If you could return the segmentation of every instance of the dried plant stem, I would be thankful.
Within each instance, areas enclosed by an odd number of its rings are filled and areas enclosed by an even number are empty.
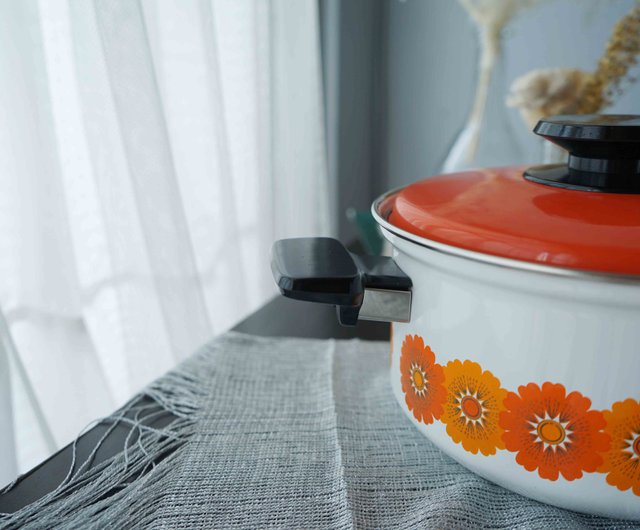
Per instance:
[[[622,93],[622,84],[624,80],[635,81],[628,77],[629,71],[637,62],[640,51],[640,1],[633,8],[616,23],[608,42],[605,51],[598,64],[592,80],[586,88],[578,110],[579,114],[587,114],[597,112],[614,102],[615,98]]]
[[[471,162],[474,158],[478,147],[480,132],[480,126],[486,107],[491,79],[495,68],[495,65],[500,53],[500,30],[492,27],[485,27],[480,29],[479,33],[481,52],[479,67],[478,79],[472,109],[467,122],[467,129],[473,131],[467,155],[467,162]]]

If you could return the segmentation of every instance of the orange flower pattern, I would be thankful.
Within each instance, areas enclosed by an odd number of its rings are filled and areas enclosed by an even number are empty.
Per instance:
[[[505,410],[500,415],[499,424],[505,431],[502,437],[507,450],[517,453],[516,461],[529,471],[537,470],[541,478],[556,481],[560,473],[566,480],[574,480],[582,477],[584,472],[595,472],[603,462],[602,453],[608,450],[610,445],[610,435],[604,432],[605,422],[602,412],[590,409],[591,401],[578,392],[572,392],[567,395],[563,385],[546,382],[540,388],[535,382],[518,388],[519,395],[510,391],[504,401]]]
[[[400,361],[401,383],[407,405],[417,420],[427,424],[439,419],[445,424],[447,433],[455,443],[460,443],[465,450],[474,454],[493,455],[500,448],[516,453],[516,462],[531,472],[537,472],[541,478],[556,481],[560,476],[569,481],[581,478],[584,473],[598,472],[606,474],[606,482],[622,491],[630,490],[640,497],[640,401],[630,399],[614,403],[610,411],[591,410],[591,400],[575,390],[567,395],[564,385],[545,382],[541,387],[534,383],[519,387],[518,393],[505,390],[496,376],[473,361],[452,360],[444,368],[436,362],[434,353],[419,335],[406,335],[402,345]]]
[[[402,345],[400,361],[401,383],[407,405],[417,420],[429,424],[441,416],[446,395],[443,384],[444,380],[443,366],[435,363],[435,355],[429,347],[424,345],[422,337],[407,335]]]
[[[604,454],[604,461],[598,471],[607,473],[606,480],[609,484],[623,491],[631,488],[634,494],[640,496],[640,403],[632,398],[613,404],[611,411],[604,411],[603,413],[606,424],[605,432],[611,436],[612,441],[610,450]]]
[[[508,391],[500,387],[500,382],[490,371],[483,371],[479,364],[468,360],[463,361],[455,360],[448,363],[444,369],[447,398],[441,420],[446,424],[447,433],[457,443],[461,443],[464,449],[474,454],[480,452],[486,456],[495,454],[497,449],[504,449],[504,444],[501,438],[502,430],[498,424],[499,414],[503,408],[503,401]]]

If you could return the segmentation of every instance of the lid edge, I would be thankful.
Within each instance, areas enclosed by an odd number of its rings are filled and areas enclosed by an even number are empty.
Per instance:
[[[640,275],[633,275],[556,266],[547,265],[474,251],[435,241],[409,232],[390,223],[378,210],[382,203],[407,187],[400,186],[385,193],[374,200],[371,206],[371,213],[378,225],[394,235],[428,249],[454,256],[491,265],[505,268],[523,270],[527,271],[586,280],[614,283],[640,283]]]

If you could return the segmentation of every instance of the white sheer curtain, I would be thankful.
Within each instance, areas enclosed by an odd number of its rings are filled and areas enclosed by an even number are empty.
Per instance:
[[[268,262],[268,250],[274,238],[332,233],[333,189],[327,177],[324,141],[317,0],[20,0],[0,3],[0,301],[18,352],[0,348],[0,447],[6,447],[0,470],[0,481],[9,481],[16,469],[24,471],[73,438],[87,422],[114,409],[150,380],[163,373],[216,333],[222,332],[274,293]]]

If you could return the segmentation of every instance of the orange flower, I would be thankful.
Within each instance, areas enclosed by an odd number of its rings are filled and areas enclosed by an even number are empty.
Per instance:
[[[505,410],[500,415],[499,424],[505,431],[502,437],[508,450],[517,453],[516,461],[529,471],[538,470],[539,477],[555,481],[561,473],[567,481],[583,477],[583,472],[595,472],[604,460],[600,453],[608,450],[610,445],[610,436],[601,430],[606,426],[602,412],[590,409],[591,401],[578,392],[574,391],[567,395],[563,385],[546,382],[540,388],[537,384],[531,383],[518,389],[519,395],[510,391],[504,401]]]
[[[400,361],[401,383],[407,405],[417,420],[429,424],[441,416],[446,395],[443,384],[444,375],[442,366],[435,363],[435,356],[431,349],[424,345],[423,339],[417,335],[413,336],[407,335],[402,344]]]
[[[502,404],[507,391],[500,386],[500,382],[490,371],[483,371],[480,365],[467,359],[463,362],[455,360],[448,363],[444,369],[447,398],[441,420],[447,425],[446,430],[450,437],[457,443],[461,443],[464,449],[474,454],[480,452],[486,456],[495,454],[497,449],[504,449],[504,444],[501,439],[502,431],[498,424],[499,413],[504,409]]]
[[[632,488],[634,494],[640,496],[640,403],[632,399],[628,399],[624,401],[614,403],[611,411],[603,411],[606,424],[605,431],[613,438],[610,450],[604,454],[604,461],[598,471],[608,473],[606,478],[607,482],[622,491]]]

